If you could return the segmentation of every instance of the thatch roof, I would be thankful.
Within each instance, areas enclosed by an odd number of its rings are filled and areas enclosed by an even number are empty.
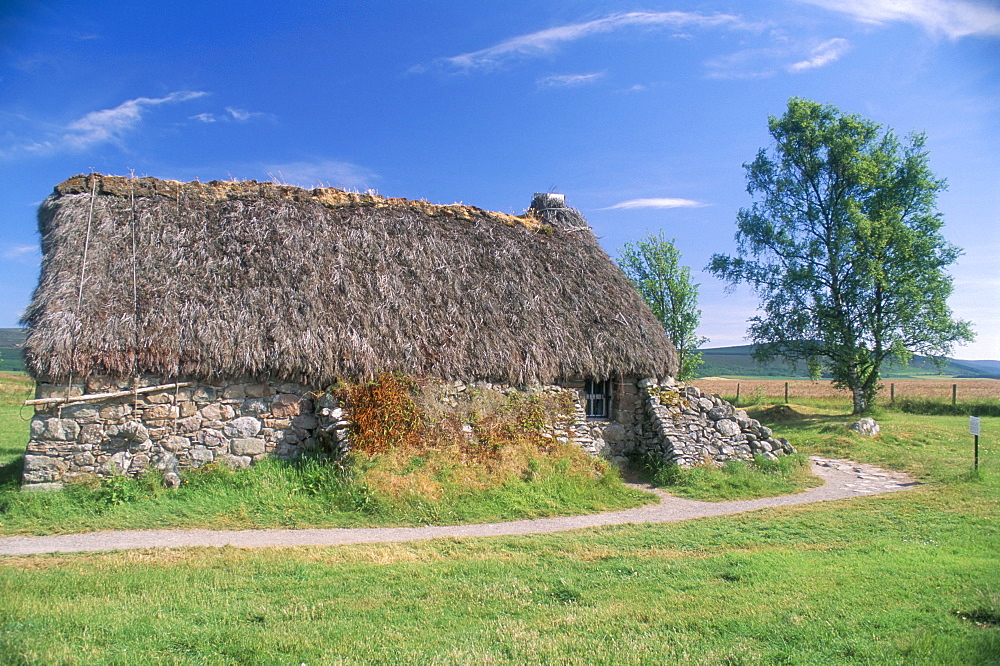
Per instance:
[[[574,376],[672,376],[677,357],[662,329],[623,274],[604,253],[583,218],[572,208],[532,209],[519,218],[462,205],[440,205],[345,192],[330,188],[308,190],[260,182],[184,183],[93,174],[65,180],[39,208],[43,261],[40,282],[23,320],[30,328],[25,354],[29,370],[35,377],[58,382],[100,373],[122,378],[140,374],[201,378],[266,377],[323,385],[341,377],[367,377],[384,370],[447,378],[478,378],[522,384],[553,381]]]

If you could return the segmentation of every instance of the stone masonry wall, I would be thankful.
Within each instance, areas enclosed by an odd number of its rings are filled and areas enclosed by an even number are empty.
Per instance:
[[[329,392],[311,391],[300,384],[279,382],[258,383],[235,382],[216,385],[197,385],[72,404],[37,405],[25,458],[24,486],[32,489],[55,488],[68,481],[87,476],[108,477],[118,473],[136,477],[151,469],[161,471],[169,485],[179,485],[181,471],[214,462],[242,468],[269,456],[292,460],[310,447],[335,457],[350,450],[350,415]],[[525,389],[486,382],[465,383],[458,381],[438,383],[439,400],[445,408],[456,406],[474,392],[492,391],[504,396],[514,393],[562,393],[568,390],[558,386],[536,386]],[[160,377],[144,377],[135,385],[95,380],[71,386],[38,383],[37,398],[74,396],[162,385]],[[565,444],[583,426],[575,414],[558,416],[547,435]]]
[[[796,452],[786,439],[773,437],[771,429],[750,418],[744,410],[737,409],[717,395],[702,394],[696,387],[661,386],[651,381],[645,380],[639,384],[644,389],[646,417],[644,430],[629,452],[633,455],[651,455],[686,468],[705,463],[721,464],[731,460],[752,460],[757,454],[770,459]]]
[[[329,393],[313,392],[300,384],[283,382],[228,382],[215,385],[201,384],[73,404],[36,406],[26,453],[23,479],[26,487],[51,488],[84,476],[107,477],[117,473],[138,476],[151,469],[161,471],[169,485],[178,485],[179,471],[217,462],[243,468],[270,455],[291,460],[313,446],[336,456],[350,450],[350,416]],[[584,409],[583,381],[568,382],[566,386],[542,386],[523,389],[486,383],[442,383],[442,404],[455,405],[469,390],[505,393],[517,391],[557,393],[571,391],[573,412],[556,424],[550,436],[564,442],[570,438],[586,452],[623,465],[631,458],[653,455],[687,468],[708,461],[747,460],[758,454],[770,458],[795,451],[786,440],[773,438],[770,430],[720,398],[702,394],[696,387],[678,388],[648,380],[616,382],[610,419],[587,419]],[[161,385],[162,377],[144,377],[136,384],[93,379],[70,387],[39,382],[36,398],[75,396]]]
[[[269,455],[290,459],[311,444],[317,423],[309,392],[300,384],[281,382],[232,382],[215,385],[205,384],[68,405],[37,405],[30,427],[30,440],[27,446],[23,479],[26,486],[53,487],[84,475],[106,477],[119,472],[136,477],[151,468],[160,470],[169,484],[179,484],[178,469],[195,468],[210,462],[223,462],[235,467],[244,467]],[[71,386],[37,383],[37,398],[72,396],[161,385],[162,377],[143,377],[135,384],[97,379]]]
[[[612,395],[610,419],[587,418],[585,409],[584,379],[577,379],[566,383],[566,387],[576,391],[574,422],[573,429],[574,433],[573,440],[586,452],[595,456],[605,457],[620,465],[625,465],[636,442],[641,438],[645,416],[645,408],[640,389],[636,380],[615,381]]]

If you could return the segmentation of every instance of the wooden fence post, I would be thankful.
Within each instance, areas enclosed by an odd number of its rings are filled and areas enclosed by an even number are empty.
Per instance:
[[[891,382],[890,387],[890,402],[894,403],[895,399],[895,384]]]
[[[952,404],[954,407],[957,403],[957,384],[953,384],[952,389]]]
[[[785,394],[784,403],[788,405],[789,399],[789,382],[786,381],[785,384],[784,388],[785,390]]]
[[[737,384],[735,403],[738,407],[739,404],[740,398],[740,392],[741,386],[739,382]]]

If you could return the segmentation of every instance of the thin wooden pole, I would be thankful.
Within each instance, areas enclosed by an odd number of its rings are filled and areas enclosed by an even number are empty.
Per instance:
[[[129,396],[190,386],[192,386],[194,382],[182,382],[111,392],[68,397],[55,397],[25,400],[23,404],[26,406],[32,405],[64,403],[83,402],[108,399],[118,397]]]
[[[890,387],[890,401],[893,402],[895,401],[895,384],[891,382]]]
[[[954,407],[957,403],[957,384],[953,384],[952,391],[952,404]]]
[[[735,401],[736,405],[738,405],[740,400],[740,390],[741,386],[739,382],[737,384],[736,396]]]
[[[786,381],[784,386],[785,392],[784,404],[788,404],[789,400],[789,382]]]

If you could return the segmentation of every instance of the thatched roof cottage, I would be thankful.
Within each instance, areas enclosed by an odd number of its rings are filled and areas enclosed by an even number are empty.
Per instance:
[[[59,383],[98,374],[127,379],[139,374],[200,379],[257,378],[325,385],[340,377],[367,377],[383,371],[461,379],[479,378],[518,384],[551,383],[571,377],[669,376],[676,366],[676,355],[661,327],[619,269],[609,260],[578,211],[551,207],[555,197],[539,197],[546,207],[533,207],[522,217],[489,212],[462,205],[446,206],[325,189],[309,190],[258,182],[189,183],[92,175],[64,181],[40,207],[39,222],[44,256],[41,280],[23,320],[30,326],[25,355],[32,375]]]
[[[23,321],[29,326],[24,359],[39,388],[25,463],[26,484],[57,484],[81,474],[139,473],[152,465],[169,471],[217,460],[243,466],[266,455],[294,456],[310,445],[322,423],[312,392],[343,378],[368,378],[383,372],[520,386],[558,385],[579,390],[578,439],[595,449],[650,438],[641,391],[647,383],[670,379],[677,367],[676,355],[662,328],[621,271],[602,250],[585,220],[557,195],[537,195],[525,215],[515,216],[459,205],[439,205],[324,188],[309,190],[269,183],[235,182],[185,183],[90,174],[65,180],[39,207],[43,260],[40,281]]]

